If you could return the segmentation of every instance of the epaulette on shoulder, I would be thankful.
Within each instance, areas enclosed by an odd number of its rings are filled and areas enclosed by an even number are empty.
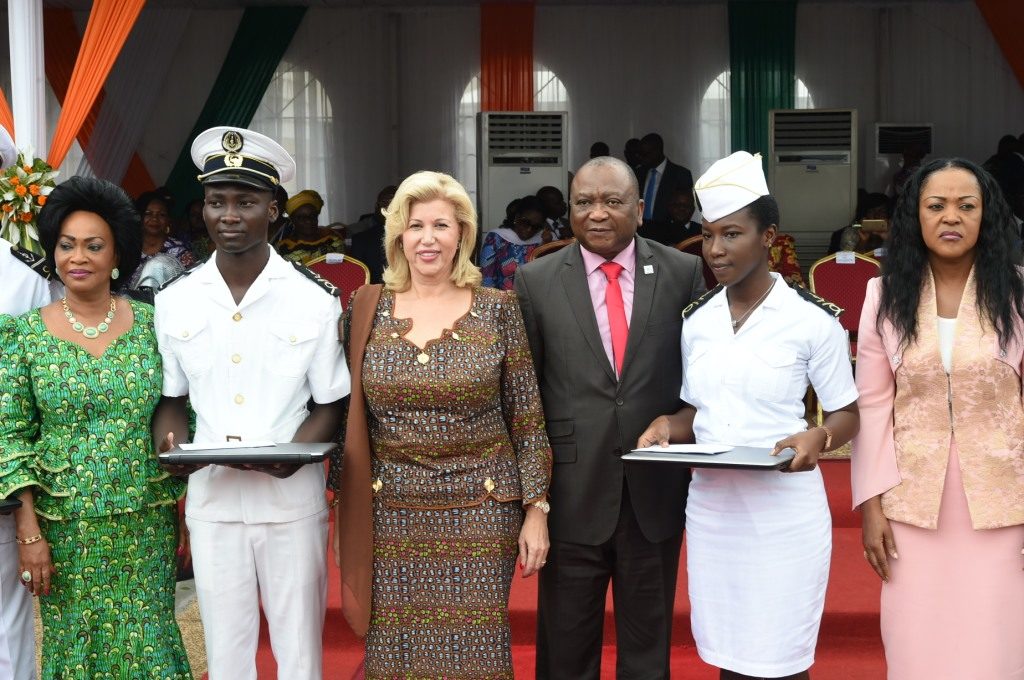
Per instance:
[[[818,307],[834,317],[838,317],[843,313],[844,309],[821,297],[801,286],[792,286],[793,289],[804,299]]]
[[[162,284],[157,290],[157,292],[161,292],[176,282],[186,277],[196,270],[201,263],[199,263],[185,269],[185,270],[176,275]]]
[[[719,284],[706,292],[683,309],[681,318],[686,319],[702,306],[716,294],[724,288],[723,284]]]
[[[44,257],[15,245],[12,245],[10,249],[12,255],[39,275],[48,281],[53,280],[53,274]]]
[[[301,264],[291,261],[292,264],[298,272],[316,284],[321,288],[333,296],[340,297],[341,293],[340,289],[329,281],[320,276],[315,272]]]

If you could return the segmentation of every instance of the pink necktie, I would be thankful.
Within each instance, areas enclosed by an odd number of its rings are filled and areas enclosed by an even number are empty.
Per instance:
[[[617,376],[621,374],[628,336],[628,329],[623,298],[618,278],[623,270],[621,265],[611,261],[600,264],[600,268],[606,277],[608,282],[606,290],[606,305],[612,342],[614,362]]]

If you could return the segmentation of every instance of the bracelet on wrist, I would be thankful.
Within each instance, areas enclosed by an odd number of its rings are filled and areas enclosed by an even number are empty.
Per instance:
[[[36,535],[23,538],[16,537],[16,543],[20,545],[30,545],[43,540],[43,536],[40,534],[36,534]]]

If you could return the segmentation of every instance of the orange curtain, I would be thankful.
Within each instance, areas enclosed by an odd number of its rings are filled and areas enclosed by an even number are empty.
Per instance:
[[[66,100],[75,66],[77,56],[80,52],[81,42],[72,12],[66,9],[44,9],[44,55],[46,76],[59,102]],[[120,183],[129,194],[134,196],[151,189],[155,186],[153,179],[139,156],[134,153],[125,174]],[[101,88],[77,132],[77,139],[88,157],[88,143],[97,120],[104,96]]]
[[[533,111],[533,60],[534,2],[484,2],[480,7],[481,17],[481,78],[481,111]]]
[[[1024,42],[1020,37],[1021,30],[1024,26],[1024,3],[1004,0],[975,0],[1004,56],[1014,72],[1020,84],[1024,88]]]
[[[73,141],[85,122],[121,49],[146,1],[144,0],[94,0],[82,44],[76,61],[48,157],[48,162],[56,168],[62,163]]]
[[[15,133],[12,112],[2,90],[0,90],[0,126],[5,127],[13,139]]]

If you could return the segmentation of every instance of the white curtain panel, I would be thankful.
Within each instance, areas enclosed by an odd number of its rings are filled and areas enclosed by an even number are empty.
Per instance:
[[[963,156],[981,163],[994,153],[1000,135],[1024,133],[1024,93],[974,2],[959,1],[930,3],[869,3],[799,2],[797,11],[796,74],[805,82],[818,108],[857,108],[859,120],[859,169],[861,186],[870,191],[883,191],[900,158],[875,156],[875,123],[933,123],[934,131],[932,157]]]
[[[82,160],[77,174],[89,174],[115,182],[121,182],[132,156],[142,140],[169,73],[175,67],[174,58],[192,11],[188,8],[170,8],[162,9],[146,8],[140,15],[104,86],[104,99],[88,147],[88,163]],[[154,182],[161,183],[164,177],[154,177]]]
[[[535,24],[535,60],[550,69],[563,83],[571,103],[570,134],[570,164],[574,169],[588,158],[591,143],[605,140],[614,155],[620,156],[626,139],[658,131],[665,140],[666,157],[691,169],[695,178],[709,163],[701,163],[701,100],[718,75],[729,69],[727,4],[685,4],[674,6],[537,6]]]

